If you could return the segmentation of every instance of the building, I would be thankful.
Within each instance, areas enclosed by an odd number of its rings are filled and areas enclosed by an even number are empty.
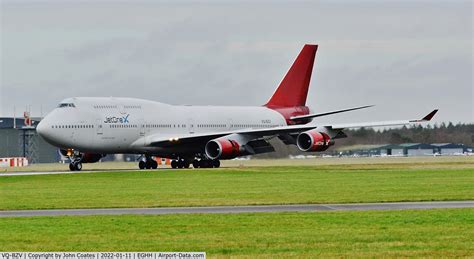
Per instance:
[[[435,146],[431,145],[432,144],[414,143],[406,143],[402,144],[395,144],[383,146],[378,148],[380,151],[381,155],[402,156],[420,156],[433,155],[435,152]]]
[[[45,141],[37,134],[35,128],[40,120],[39,118],[33,118],[31,121],[31,126],[25,124],[25,119],[21,118],[16,118],[0,117],[0,157],[27,157],[30,163],[43,163],[56,162],[60,160],[58,149]]]
[[[435,150],[438,154],[445,155],[458,155],[473,151],[473,149],[463,144],[445,143],[436,143],[431,145],[435,146]]]
[[[385,156],[430,156],[439,154],[444,155],[459,155],[473,152],[473,148],[467,146],[463,144],[443,143],[428,144],[420,143],[405,143],[399,144],[384,145],[373,149],[372,154],[375,151],[379,151],[379,154]]]

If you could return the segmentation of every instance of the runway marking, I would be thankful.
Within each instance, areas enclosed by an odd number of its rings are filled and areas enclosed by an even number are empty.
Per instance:
[[[472,201],[451,201],[429,202],[404,202],[382,203],[364,203],[342,204],[307,204],[285,205],[267,205],[245,206],[223,206],[201,207],[172,207],[150,208],[121,208],[87,209],[63,209],[41,210],[20,210],[0,211],[0,217],[21,217],[44,216],[63,216],[67,215],[72,216],[101,215],[155,215],[178,214],[223,214],[246,213],[279,212],[309,212],[332,211],[358,211],[381,210],[406,210],[413,209],[417,210],[430,209],[463,208],[474,208],[474,200]]]

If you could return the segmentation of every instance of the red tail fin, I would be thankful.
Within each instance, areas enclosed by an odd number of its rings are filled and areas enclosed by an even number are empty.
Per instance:
[[[303,48],[293,64],[285,76],[277,89],[265,106],[270,107],[284,107],[305,106],[309,85],[316,53],[318,45],[310,45],[306,44]]]

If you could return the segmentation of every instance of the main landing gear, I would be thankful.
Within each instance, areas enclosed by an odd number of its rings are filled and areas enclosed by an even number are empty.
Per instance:
[[[146,155],[140,160],[138,165],[140,169],[157,169],[158,165],[157,161],[154,160],[151,156],[147,155]]]
[[[218,160],[200,159],[200,160],[195,159],[192,164],[194,168],[219,168],[220,166],[220,161]]]
[[[180,168],[188,168],[190,167],[190,163],[189,160],[181,159],[183,158],[179,158],[171,161],[171,166],[173,169]]]
[[[180,158],[179,157],[170,161],[171,168],[175,169],[190,168],[191,163],[194,168],[220,168],[220,160],[211,160],[207,158],[197,158],[191,161],[190,159]],[[138,165],[140,169],[155,169],[158,167],[158,163],[149,155],[145,155],[140,158]]]
[[[192,161],[193,168],[216,168],[220,167],[220,162],[219,160],[199,159],[201,160],[195,159]],[[171,161],[171,166],[173,169],[180,168],[189,168],[191,163],[187,160],[179,158]]]

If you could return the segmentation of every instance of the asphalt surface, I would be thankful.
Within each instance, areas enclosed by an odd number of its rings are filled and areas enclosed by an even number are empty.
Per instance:
[[[157,169],[153,169],[141,170],[137,168],[125,169],[121,168],[117,169],[95,169],[91,170],[73,171],[37,171],[15,172],[1,172],[0,170],[0,177],[19,176],[45,175],[71,174],[94,173],[104,173],[119,172],[117,173],[124,172],[159,172],[165,170],[190,170],[188,169],[173,169],[170,167],[160,167]],[[225,167],[220,167],[223,168]]]
[[[178,207],[156,208],[123,208],[101,209],[69,209],[47,210],[22,210],[0,211],[0,217],[21,217],[44,216],[61,216],[68,215],[72,216],[99,215],[154,215],[177,214],[214,214],[219,213],[223,214],[238,213],[280,212],[309,212],[332,211],[358,211],[381,210],[437,209],[448,208],[474,208],[474,201],[447,201],[445,202],[408,202],[386,203],[370,203],[336,204],[312,204],[290,205],[275,205],[253,206],[225,206],[203,207]]]
[[[51,172],[46,171],[44,172],[16,172],[0,173],[0,177],[3,176],[23,176],[40,175],[65,174],[71,174],[74,172],[66,171],[61,172],[57,171],[49,171]]]
[[[79,171],[81,172],[73,171],[48,171],[28,172],[7,172],[1,173],[0,171],[0,177],[4,176],[22,176],[43,175],[47,175],[66,174],[70,174],[91,173],[100,173],[117,172],[138,171],[139,171],[138,167],[137,169],[115,169],[101,170],[97,170]],[[143,172],[149,172],[147,171],[153,172],[153,170],[143,170]],[[154,171],[165,169],[163,168],[159,168],[161,169],[157,169]]]

